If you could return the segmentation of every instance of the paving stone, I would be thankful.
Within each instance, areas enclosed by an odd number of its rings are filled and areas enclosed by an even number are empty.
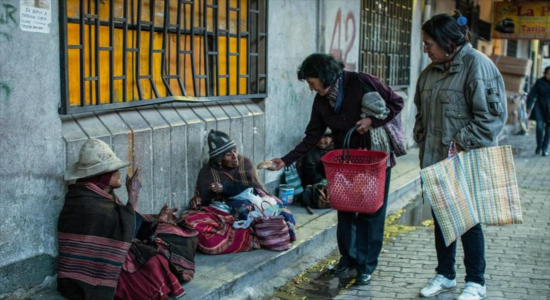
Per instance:
[[[550,185],[550,159],[530,154],[534,136],[518,137],[514,136],[503,141],[504,144],[510,144],[515,148],[528,149],[515,156],[515,161],[523,211],[524,224],[505,226],[483,226],[486,240],[486,259],[487,263],[486,278],[488,293],[487,299],[550,299]],[[427,284],[429,278],[434,276],[436,264],[436,255],[434,245],[433,229],[421,228],[405,234],[384,245],[387,252],[381,255],[377,276],[368,289],[359,289],[357,294],[365,299],[381,299],[385,298],[402,299],[418,299],[418,291]],[[435,299],[455,299],[463,289],[465,272],[463,261],[463,251],[460,242],[458,244],[456,262],[458,287],[455,291],[438,295]],[[381,281],[387,276],[393,281]]]

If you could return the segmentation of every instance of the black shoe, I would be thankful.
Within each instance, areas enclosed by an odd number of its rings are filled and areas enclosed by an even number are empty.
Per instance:
[[[336,268],[332,270],[332,274],[336,276],[339,276],[345,274],[351,270],[351,269],[354,268],[353,264],[352,266],[348,265],[344,265],[338,264]]]
[[[355,285],[366,285],[370,284],[371,279],[371,275],[370,274],[362,273],[357,273],[355,280]]]
[[[537,155],[539,155],[541,152],[541,148],[539,147],[537,147],[535,153]]]

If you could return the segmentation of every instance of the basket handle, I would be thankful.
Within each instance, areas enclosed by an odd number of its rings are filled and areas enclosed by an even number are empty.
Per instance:
[[[356,131],[359,126],[360,125],[356,125],[348,131],[344,139],[343,146],[342,157],[342,162],[350,162],[350,145],[351,135]],[[347,154],[346,156],[346,152],[347,150]]]

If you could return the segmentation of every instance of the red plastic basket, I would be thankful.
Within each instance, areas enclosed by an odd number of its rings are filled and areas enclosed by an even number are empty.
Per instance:
[[[355,212],[367,214],[372,214],[379,210],[383,205],[385,193],[385,184],[388,153],[379,151],[365,150],[352,150],[345,150],[347,157],[349,151],[349,158],[343,159],[344,150],[333,150],[324,155],[321,159],[324,165],[326,176],[328,183],[328,190],[331,204],[334,209],[341,211]]]

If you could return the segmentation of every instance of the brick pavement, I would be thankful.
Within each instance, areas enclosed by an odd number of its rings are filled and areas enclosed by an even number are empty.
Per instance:
[[[529,300],[538,299],[550,299],[550,157],[534,156],[534,135],[528,136],[511,136],[500,143],[514,146],[516,168],[523,210],[524,224],[505,226],[484,226],[487,265],[486,272],[487,298],[492,300],[507,299]],[[384,246],[387,252],[381,254],[379,266],[373,275],[372,283],[367,286],[345,289],[334,299],[419,299],[418,291],[427,284],[429,278],[434,276],[436,264],[436,256],[434,244],[433,228],[420,227],[416,230],[399,236]],[[460,293],[464,285],[465,272],[460,241],[457,251],[457,290],[441,294],[432,299],[455,299]]]

